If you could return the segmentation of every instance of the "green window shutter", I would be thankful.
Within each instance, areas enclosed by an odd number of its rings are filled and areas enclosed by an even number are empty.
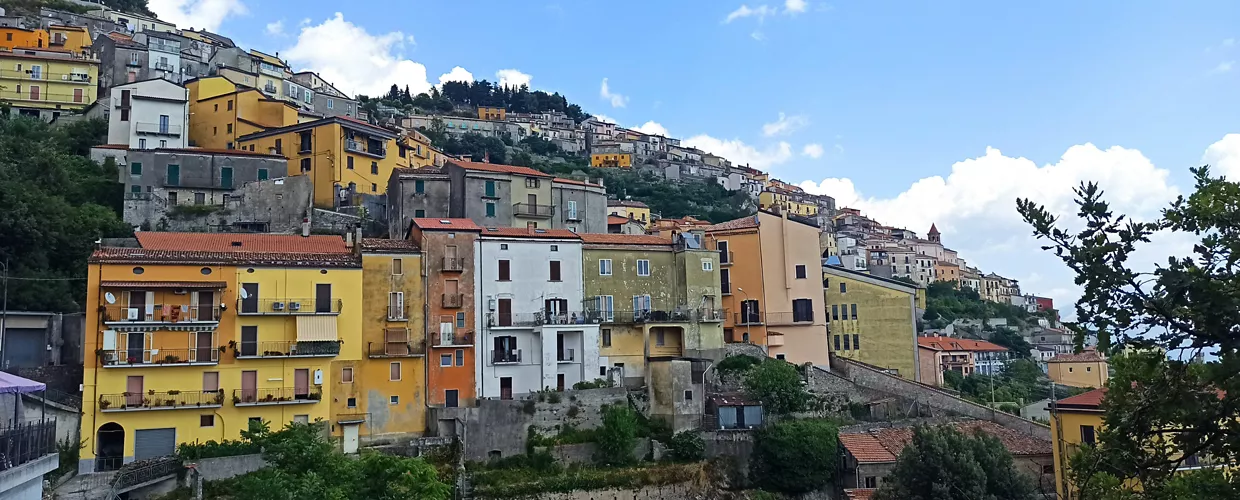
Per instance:
[[[221,167],[221,188],[233,188],[233,169],[230,167]]]
[[[167,165],[167,185],[174,186],[179,185],[179,165]]]
[[[485,196],[490,197],[495,197],[495,181],[486,181],[485,188]]]
[[[495,209],[495,204],[493,203],[486,203],[486,216],[489,217],[495,217],[496,210]]]
[[[268,180],[269,176],[268,169],[260,168],[257,174],[257,179],[261,181]]]
[[[131,163],[131,175],[136,176],[140,176],[142,173],[142,164],[137,162],[133,162],[135,163]]]

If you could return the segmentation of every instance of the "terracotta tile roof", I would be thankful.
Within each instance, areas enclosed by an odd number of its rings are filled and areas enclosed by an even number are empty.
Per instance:
[[[872,434],[840,434],[839,439],[841,444],[859,463],[880,463],[893,462],[896,460],[896,456],[882,445]]]
[[[985,341],[952,337],[946,337],[937,336],[933,337],[917,337],[919,347],[940,351],[989,351],[998,352],[1007,351],[1007,348]]]
[[[860,488],[858,489],[845,489],[846,500],[867,500],[871,499],[877,490],[873,489]]]
[[[470,219],[458,218],[451,219],[447,218],[416,218],[412,220],[412,224],[422,230],[472,231],[477,232],[483,230]]]
[[[187,282],[183,281],[113,281],[105,280],[100,282],[100,287],[133,288],[186,288],[211,289],[226,288],[227,283],[222,281]]]
[[[206,264],[275,266],[288,267],[360,267],[360,260],[351,253],[310,253],[288,252],[231,252],[180,250],[162,250],[142,248],[103,247],[93,252],[87,262],[94,263],[117,263],[159,265],[199,265]]]
[[[613,234],[611,233],[587,233],[579,235],[584,244],[636,245],[646,245],[671,246],[673,242],[671,240],[657,236],[647,235]]]
[[[102,144],[100,145],[92,146],[92,148],[108,149],[127,150],[129,149],[129,145],[125,144]]]
[[[592,187],[602,187],[601,185],[582,181],[573,179],[559,178],[557,177],[552,180],[557,183],[571,184]]]
[[[533,238],[542,239],[581,239],[581,236],[567,229],[536,229],[504,227],[488,227],[483,229],[482,236],[503,237]]]
[[[525,167],[459,160],[452,159],[447,161],[467,170],[494,172],[548,178],[554,178],[553,176],[531,168]]]
[[[362,241],[362,251],[376,253],[402,253],[419,252],[419,246],[414,242],[409,240],[378,238],[364,238]]]
[[[191,154],[204,154],[234,156],[265,157],[275,159],[286,160],[286,157],[282,155],[259,152],[251,152],[247,150],[215,148],[156,148],[154,151]]]
[[[1106,388],[1101,388],[1073,396],[1056,401],[1056,405],[1060,407],[1092,409],[1099,409],[1107,390]]]
[[[414,178],[432,175],[446,175],[446,172],[440,167],[429,167],[415,168],[396,168],[392,170],[400,178]]]
[[[747,229],[753,229],[759,227],[757,214],[721,223],[708,226],[704,229],[708,232],[725,231]]]
[[[638,222],[628,218],[620,216],[614,215],[609,214],[608,219],[608,224],[625,224],[631,221]]]
[[[649,208],[647,204],[639,201],[629,200],[608,200],[607,204],[609,207],[614,206],[618,206],[640,208]]]
[[[347,254],[351,251],[346,247],[343,239],[338,236],[318,235],[307,236],[279,234],[217,233],[137,232],[136,236],[142,249],[159,250],[241,253],[246,252],[301,253],[326,254],[339,253]]]
[[[1102,362],[1106,360],[1095,351],[1087,351],[1077,354],[1059,354],[1049,360],[1049,362]]]

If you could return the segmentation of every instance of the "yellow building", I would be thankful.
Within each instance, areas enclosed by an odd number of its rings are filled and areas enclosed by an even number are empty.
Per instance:
[[[402,140],[403,140],[408,149],[408,153],[412,156],[408,159],[411,167],[418,168],[430,166],[437,167],[442,167],[449,157],[440,150],[434,147],[428,137],[416,130],[410,130]]]
[[[1053,453],[1057,498],[1070,499],[1075,492],[1068,479],[1068,465],[1070,460],[1079,450],[1082,445],[1094,446],[1103,427],[1103,413],[1102,403],[1107,389],[1103,388],[1056,401],[1050,406],[1051,436],[1055,442]]]
[[[1057,383],[1074,387],[1103,388],[1109,378],[1109,367],[1107,361],[1095,351],[1087,351],[1080,354],[1060,354],[1049,360],[1047,365],[1049,378]]]
[[[14,49],[21,48],[50,48],[48,36],[48,32],[41,30],[34,30],[15,27],[0,27],[0,48]]]
[[[832,342],[831,350],[835,355],[896,371],[901,377],[921,381],[918,369],[916,327],[916,287],[911,284],[870,275],[834,266],[823,266],[822,274],[826,314]]]
[[[76,54],[85,55],[89,53],[93,50],[93,40],[87,27],[77,26],[52,25],[48,27],[48,45],[54,48],[60,48]]]
[[[289,160],[288,175],[311,175],[314,188],[314,206],[332,208],[342,197],[338,192],[352,188],[355,194],[377,195],[386,193],[387,182],[394,168],[410,167],[410,159],[406,147],[400,144],[395,133],[368,123],[344,117],[330,117],[315,121],[261,131],[238,137],[236,148],[285,155]]]
[[[253,57],[258,70],[255,87],[273,97],[280,99],[285,99],[284,79],[289,72],[287,65],[277,57],[255,50],[250,50],[249,54]]]
[[[612,153],[608,154],[591,154],[591,167],[611,167],[628,168],[632,167],[632,155],[629,153]]]
[[[506,120],[506,110],[504,107],[486,106],[478,106],[477,108],[478,118],[484,120],[502,121]]]
[[[759,196],[759,207],[762,209],[772,209],[775,207],[779,207],[783,210],[795,215],[809,217],[816,216],[818,212],[818,208],[817,204],[810,202],[803,202],[795,195],[787,191],[779,190],[772,190],[768,189],[761,192]]]
[[[627,218],[640,223],[648,230],[651,226],[653,221],[650,209],[646,204],[638,201],[626,200],[608,200],[608,214]]]
[[[97,59],[61,50],[47,49],[21,48],[12,50],[0,49],[0,100],[11,105],[13,113],[40,118],[49,121],[64,113],[80,111],[96,101],[99,63]]]
[[[297,124],[299,120],[298,109],[289,103],[273,99],[256,90],[240,86],[223,77],[216,76],[189,80],[185,85],[189,92],[189,139],[192,146],[211,149],[240,149],[236,139],[242,136],[273,129]],[[277,150],[276,154],[285,154]]]
[[[340,397],[340,384],[355,379],[354,368],[364,356],[356,331],[362,319],[362,275],[360,259],[343,239],[333,236],[171,233],[139,232],[136,247],[102,247],[89,258],[85,351],[90,354],[84,361],[81,472],[116,470],[122,463],[171,454],[179,443],[237,439],[250,420],[262,419],[277,428],[290,421],[332,420],[355,413],[348,398]]]
[[[361,341],[367,356],[360,369],[358,382],[341,389],[357,402],[354,421],[362,421],[360,433],[364,442],[387,436],[420,435],[425,432],[426,395],[425,336],[423,306],[425,302],[422,255],[414,242],[406,240],[364,239],[362,243],[363,290]],[[357,440],[358,436],[347,425],[344,429],[345,445]]]

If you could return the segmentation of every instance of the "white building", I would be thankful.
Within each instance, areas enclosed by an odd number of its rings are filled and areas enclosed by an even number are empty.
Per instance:
[[[598,378],[600,370],[599,347],[599,327],[595,318],[587,319],[583,309],[582,245],[580,237],[564,229],[484,228],[475,249],[475,262],[480,263],[475,274],[477,334],[475,347],[481,355],[476,357],[477,393],[479,397],[507,399],[543,389],[571,389],[575,383]]]
[[[155,31],[141,33],[135,36],[134,40],[139,43],[144,43],[147,47],[147,58],[149,66],[148,74],[153,78],[163,78],[178,84],[182,82],[183,74],[181,60],[181,41],[173,36]]]
[[[108,104],[109,108],[108,144],[123,144],[132,149],[185,148],[188,129],[188,89],[164,79],[151,79],[112,87]]]

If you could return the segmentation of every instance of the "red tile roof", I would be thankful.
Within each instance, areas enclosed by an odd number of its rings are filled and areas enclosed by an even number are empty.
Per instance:
[[[413,225],[422,230],[472,231],[477,232],[483,230],[470,219],[458,218],[416,218],[412,220]]]
[[[262,157],[285,160],[287,158],[282,155],[259,152],[252,152],[247,150],[216,148],[156,148],[155,151],[192,154],[205,154],[218,155],[239,156]]]
[[[159,250],[214,252],[264,252],[287,253],[313,253],[318,254],[351,253],[340,236],[318,235],[307,236],[280,234],[210,233],[142,232],[137,232],[136,236],[142,249]]]
[[[934,337],[917,337],[919,347],[926,348],[938,351],[991,351],[998,352],[1007,351],[1007,348],[988,342],[984,341],[951,337],[945,337],[938,336]]]
[[[360,260],[351,253],[260,252],[232,252],[177,250],[164,250],[141,248],[104,247],[94,251],[87,262],[94,263],[114,263],[160,265],[199,265],[208,264],[231,265],[248,265],[294,267],[360,267]]]
[[[510,237],[548,239],[581,239],[581,236],[567,229],[537,229],[523,228],[501,227],[488,227],[483,229],[482,236],[503,237]]]
[[[587,233],[579,235],[584,243],[589,244],[633,245],[648,245],[671,246],[673,242],[671,240],[657,236],[646,235],[613,234],[611,233]]]
[[[615,215],[609,214],[608,219],[608,224],[624,224],[632,221],[637,222],[629,218]]]
[[[100,287],[131,288],[178,288],[211,289],[226,288],[228,283],[221,281],[204,281],[200,282],[170,281],[111,281],[105,280],[100,282]]]
[[[1107,361],[1095,351],[1087,351],[1079,354],[1059,354],[1049,360],[1049,362],[1100,362]]]
[[[609,207],[614,206],[618,206],[640,208],[649,208],[647,204],[639,201],[629,200],[608,200],[607,204]]]
[[[753,229],[759,227],[757,214],[709,226],[703,229],[708,232],[725,231],[747,229]]]
[[[414,253],[419,252],[419,246],[414,242],[409,240],[378,238],[364,238],[362,241],[362,251],[374,253]]]
[[[1095,409],[1099,409],[1107,390],[1106,388],[1101,388],[1073,396],[1056,401],[1056,405],[1060,407]]]
[[[877,490],[873,489],[860,488],[858,489],[845,489],[846,500],[867,500],[871,499]]]
[[[552,180],[557,183],[561,183],[579,185],[591,187],[602,187],[601,185],[582,181],[573,179],[561,178],[556,177]]]
[[[860,463],[877,463],[894,462],[897,456],[887,449],[871,434],[841,434],[839,437],[840,442],[849,453]]]
[[[884,463],[893,462],[912,441],[915,429],[911,427],[875,428],[866,433],[848,434],[841,434],[839,438],[841,443],[859,463]],[[969,420],[946,424],[965,434],[971,435],[979,431],[999,440],[1012,455],[1019,458],[1025,456],[1048,455],[1052,453],[1050,441],[1039,439],[989,421],[977,420]]]
[[[553,176],[528,167],[524,167],[508,165],[468,161],[453,159],[447,161],[467,170],[483,171],[501,173],[513,174],[548,178],[553,178]]]

